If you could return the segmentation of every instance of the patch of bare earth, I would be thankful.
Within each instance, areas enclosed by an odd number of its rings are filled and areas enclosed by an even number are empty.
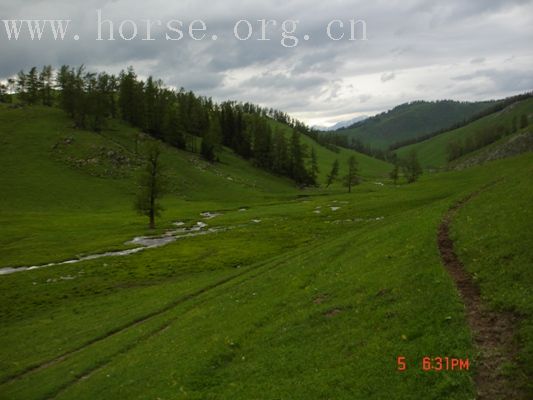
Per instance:
[[[325,317],[330,318],[331,318],[341,313],[342,311],[341,309],[335,308],[330,310],[325,313],[324,314]]]
[[[474,192],[450,208],[444,217],[438,229],[438,246],[442,261],[456,285],[465,306],[466,316],[479,354],[475,364],[475,382],[478,400],[517,399],[525,399],[523,392],[513,384],[512,377],[505,374],[505,367],[515,363],[518,350],[516,338],[517,317],[510,313],[492,311],[482,300],[479,288],[454,251],[454,243],[450,236],[450,226],[455,215],[462,206],[480,192]]]

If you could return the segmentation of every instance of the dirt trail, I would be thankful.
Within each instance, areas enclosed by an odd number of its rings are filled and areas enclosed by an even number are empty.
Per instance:
[[[475,383],[478,400],[517,399],[525,398],[520,389],[514,386],[508,377],[502,371],[502,367],[509,364],[515,360],[518,350],[515,338],[517,319],[513,314],[492,311],[482,301],[478,287],[454,251],[454,243],[450,236],[450,226],[455,216],[462,206],[482,191],[478,191],[469,195],[452,206],[445,215],[438,229],[438,245],[442,261],[455,283],[465,306],[466,316],[476,345],[479,352],[475,365],[476,370]]]

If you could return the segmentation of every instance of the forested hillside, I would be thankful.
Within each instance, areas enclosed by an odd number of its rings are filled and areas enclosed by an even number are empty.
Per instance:
[[[429,168],[440,168],[445,167],[447,163],[478,150],[505,137],[528,130],[533,116],[533,98],[527,98],[524,100],[512,103],[503,109],[490,114],[459,128],[444,132],[421,142],[399,148],[395,153],[401,158],[413,151],[416,152],[422,165]]]
[[[16,97],[4,94],[0,100],[7,102],[15,101],[26,105],[61,106],[71,118],[75,128],[101,132],[108,128],[114,119],[119,119],[147,134],[176,148],[199,154],[207,161],[214,163],[219,161],[223,146],[231,149],[238,155],[258,167],[277,175],[288,177],[301,186],[319,186],[320,162],[317,155],[324,152],[315,147],[319,145],[310,139],[303,140],[302,136],[311,134],[310,128],[281,111],[263,108],[253,104],[228,101],[218,104],[210,98],[195,95],[193,92],[165,87],[162,81],[150,77],[144,81],[138,78],[132,67],[116,76],[102,72],[98,74],[86,71],[83,66],[76,69],[63,65],[55,75],[50,66],[46,66],[39,72],[35,66],[27,73],[20,71],[17,79],[9,83],[17,93]],[[361,156],[371,164],[386,164]],[[336,146],[330,146],[330,151],[341,152]]]
[[[384,150],[395,143],[416,138],[429,133],[444,129],[468,119],[493,105],[495,101],[477,102],[460,102],[447,100],[433,102],[421,101],[416,101],[400,105],[386,112],[382,113],[346,128],[335,131],[361,142],[365,145]]]

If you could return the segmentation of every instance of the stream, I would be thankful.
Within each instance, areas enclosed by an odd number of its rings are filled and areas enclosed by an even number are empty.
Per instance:
[[[31,266],[11,267],[0,268],[0,275],[5,275],[13,273],[62,265],[78,263],[84,261],[97,259],[106,257],[119,256],[125,256],[137,253],[147,249],[155,248],[164,246],[177,240],[183,238],[198,236],[227,230],[233,227],[220,227],[208,228],[206,223],[202,222],[198,222],[191,227],[181,227],[185,224],[182,222],[174,222],[175,228],[168,230],[161,235],[155,236],[144,236],[136,237],[124,244],[138,246],[129,249],[112,251],[82,256],[64,261]],[[212,214],[208,216],[212,218]]]

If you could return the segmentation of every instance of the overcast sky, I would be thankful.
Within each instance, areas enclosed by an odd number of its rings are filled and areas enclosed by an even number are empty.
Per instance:
[[[35,65],[85,64],[90,70],[117,72],[131,64],[142,78],[151,75],[163,79],[167,85],[189,89],[218,100],[230,99],[248,101],[283,110],[310,124],[328,125],[360,115],[371,115],[407,101],[444,99],[473,100],[498,98],[533,89],[533,1],[518,0],[372,1],[313,0],[301,1],[274,0],[258,2],[254,1],[146,0],[121,1],[87,0],[82,3],[70,0],[23,1],[3,0],[0,4],[0,19],[71,19],[65,40],[53,41],[50,32],[40,40],[31,41],[23,26],[19,40],[8,40],[4,24],[0,23],[0,80]],[[288,49],[281,44],[281,22],[291,19],[299,21],[295,35],[300,39],[297,46]],[[113,20],[115,41],[97,41],[97,12],[99,8],[104,19]],[[187,25],[196,18],[205,21],[207,29],[205,40],[195,41],[188,37]],[[249,40],[239,41],[234,37],[234,24],[242,18],[251,22],[254,33]],[[118,27],[125,18],[137,23],[138,33],[134,40],[126,41],[119,37]],[[356,31],[356,41],[349,41],[351,18],[365,20],[367,40],[362,40],[362,30]],[[166,41],[165,34],[176,39],[177,33],[166,28],[166,24],[173,19],[182,20],[184,39]],[[257,41],[262,35],[258,19],[277,20],[277,27],[270,25],[266,31],[269,41]],[[346,36],[335,42],[327,36],[326,29],[329,22],[336,19],[344,21],[344,30],[335,22],[332,26],[332,37]],[[146,41],[145,19],[155,20],[152,30],[153,41]],[[124,37],[133,35],[130,23],[124,23]],[[103,28],[103,38],[108,38],[109,30],[107,24]],[[245,25],[241,24],[240,36],[245,37]],[[197,38],[204,32],[195,31]]]

